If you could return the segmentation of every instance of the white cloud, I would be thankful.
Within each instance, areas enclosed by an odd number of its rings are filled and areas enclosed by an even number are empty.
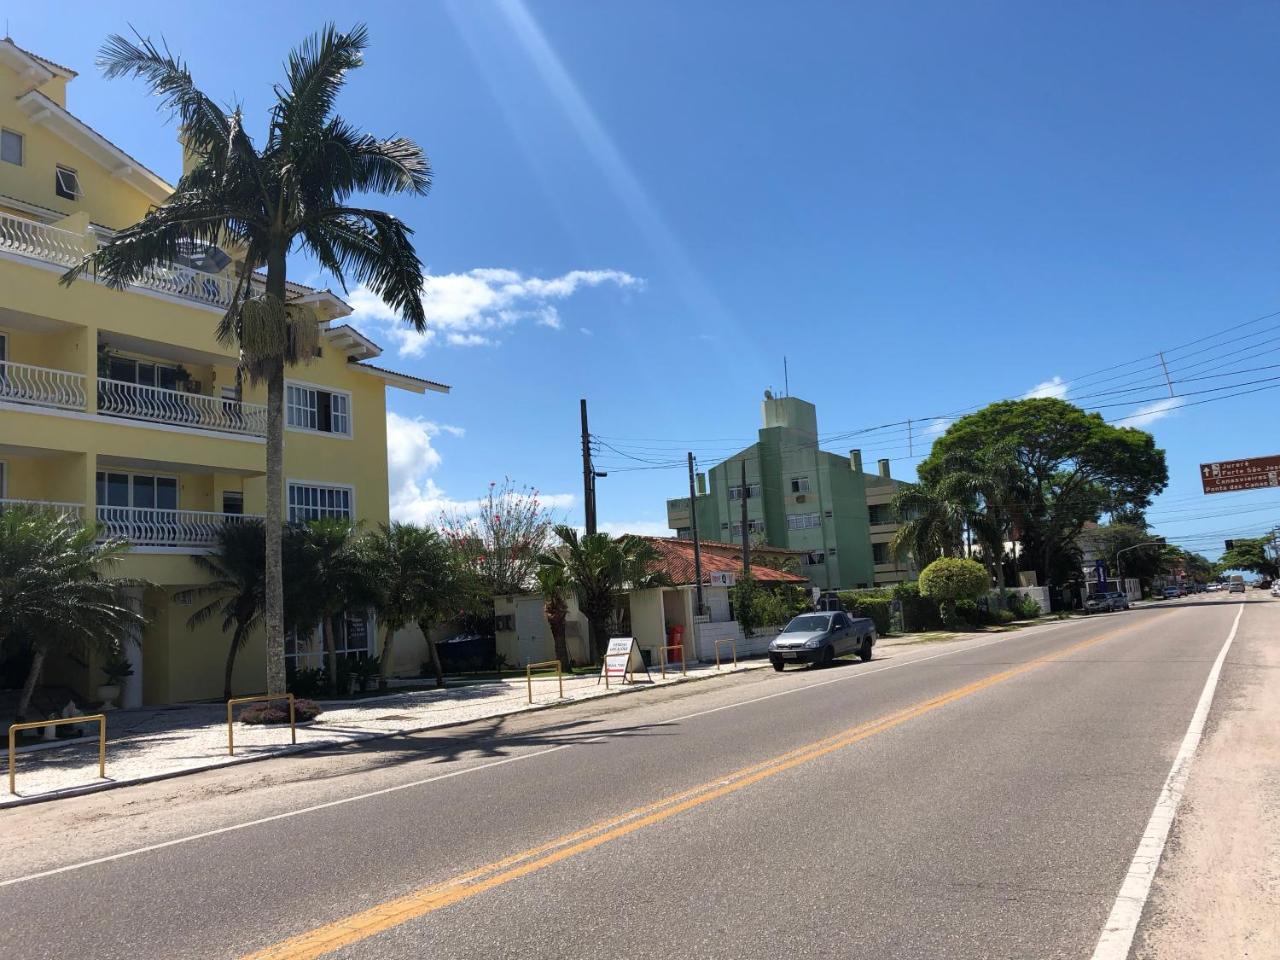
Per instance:
[[[584,327],[579,327],[580,333],[587,337],[593,336],[593,332],[591,329]]]
[[[625,534],[630,534],[659,537],[674,537],[674,532],[665,522],[644,520],[636,521],[602,521],[597,524],[597,530],[615,537]]]
[[[1023,399],[1040,398],[1049,398],[1066,399],[1068,392],[1068,386],[1061,376],[1055,375],[1051,379],[1042,382],[1023,394]]]
[[[620,270],[573,270],[554,278],[527,277],[512,269],[480,268],[461,273],[426,276],[422,289],[428,329],[425,334],[414,333],[396,312],[363,284],[351,291],[347,299],[354,311],[349,321],[369,337],[385,339],[397,347],[401,355],[421,355],[442,333],[446,344],[457,346],[493,345],[500,342],[491,335],[528,319],[551,329],[560,330],[564,324],[554,301],[563,301],[583,289],[609,285],[622,289],[635,289],[643,286],[640,279]]]
[[[1119,419],[1117,422],[1124,426],[1133,427],[1142,427],[1168,416],[1184,404],[1183,398],[1177,397],[1170,397],[1139,406],[1133,414]]]
[[[938,436],[944,433],[955,420],[952,418],[936,418],[928,423],[923,430],[924,436]]]
[[[393,519],[406,522],[435,525],[439,522],[442,513],[475,512],[481,504],[481,498],[459,499],[449,496],[431,476],[441,465],[442,458],[433,441],[442,434],[457,438],[465,437],[464,428],[387,412],[387,436],[390,514]],[[574,506],[577,498],[572,493],[554,494],[537,493],[538,500],[544,507],[553,511],[566,511]]]

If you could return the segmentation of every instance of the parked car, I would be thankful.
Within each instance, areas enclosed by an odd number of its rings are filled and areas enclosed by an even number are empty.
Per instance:
[[[1174,586],[1166,586],[1162,592],[1162,599],[1172,599],[1180,596],[1179,589]]]
[[[1280,597],[1280,581],[1274,581],[1271,586],[1270,593],[1272,597]]]
[[[1104,612],[1111,612],[1129,609],[1129,602],[1126,594],[1118,591],[1093,594],[1085,601],[1085,609],[1087,613]]]
[[[843,612],[816,612],[797,615],[769,645],[769,658],[775,670],[782,671],[787,663],[829,664],[838,656],[856,652],[863,662],[871,660],[873,647],[878,639],[873,620],[866,618],[854,618]]]

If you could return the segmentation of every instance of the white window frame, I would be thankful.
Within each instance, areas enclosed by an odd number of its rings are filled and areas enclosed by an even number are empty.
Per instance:
[[[25,135],[18,131],[7,128],[0,128],[0,140],[3,140],[5,134],[17,138],[19,159],[15,161],[7,159],[3,161],[18,166],[25,166]]]
[[[792,531],[819,528],[821,525],[821,515],[815,511],[814,513],[796,514],[789,514],[787,518],[788,520],[788,529]]]
[[[810,492],[810,481],[808,475],[804,476],[794,477],[790,480],[792,494],[806,494]]]
[[[119,474],[129,477],[129,502],[127,509],[181,510],[181,477],[177,474],[151,472],[121,468],[115,468],[108,466],[95,468],[95,501],[97,494],[97,474],[103,474],[104,492],[108,474]],[[175,508],[162,508],[158,507],[144,508],[137,507],[134,502],[134,481],[135,477],[146,477],[156,481],[163,479],[174,481],[175,489]],[[124,509],[124,507],[98,502],[95,506]]]
[[[290,635],[286,637],[286,663],[293,661],[295,669],[325,668],[326,656],[322,640],[322,624],[317,622],[302,637],[297,630],[290,631]],[[334,639],[336,656],[340,659],[361,659],[361,654],[370,658],[377,654],[377,627],[372,610],[366,608],[363,613],[366,630],[366,646],[362,648],[348,647],[349,637],[346,625],[348,620],[359,617],[359,610],[353,615],[344,610],[341,615],[343,628],[335,633]],[[305,647],[301,652],[298,647]]]
[[[357,516],[356,507],[355,489],[352,485],[335,483],[293,479],[288,479],[286,483],[285,500],[287,522],[308,522],[318,517],[310,517],[300,520],[296,520],[293,515],[294,506],[291,501],[291,493],[293,488],[314,488],[319,491],[345,491],[348,495],[348,514],[345,518],[334,512],[325,512],[327,508],[317,505],[314,509],[321,511],[318,518],[335,517],[348,520],[354,523]],[[309,505],[303,505],[303,509],[313,509]]]
[[[761,485],[758,481],[754,482],[748,481],[746,488],[747,494],[746,499],[758,499],[761,495]],[[728,487],[730,501],[737,501],[743,499],[742,494],[743,488],[741,484],[735,484]]]
[[[76,169],[65,166],[58,163],[55,167],[55,194],[64,199],[81,200],[85,195]],[[72,186],[67,185],[68,181],[64,180],[64,175],[69,175]],[[67,196],[61,192],[63,189],[72,196]]]
[[[353,399],[350,391],[340,390],[329,386],[290,379],[286,381],[285,401],[286,415],[286,429],[292,431],[348,439],[354,439]],[[318,428],[318,412],[319,408],[317,394],[322,392],[330,396],[330,421],[331,427],[339,416],[346,424],[345,433],[335,430],[325,431]],[[290,402],[290,388],[305,393],[309,393],[312,404],[311,408]],[[309,412],[309,418],[314,425],[302,426],[294,424],[290,419],[295,409]],[[334,402],[335,398],[341,398],[342,412],[337,413]]]

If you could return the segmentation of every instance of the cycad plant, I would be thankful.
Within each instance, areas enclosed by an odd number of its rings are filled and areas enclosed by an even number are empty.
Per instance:
[[[284,613],[281,558],[284,379],[285,369],[316,354],[318,320],[306,306],[288,298],[287,256],[298,251],[310,255],[345,288],[347,277],[367,286],[418,331],[425,330],[422,265],[410,240],[412,231],[394,216],[358,203],[359,194],[426,194],[431,179],[427,159],[415,142],[399,137],[384,139],[365,133],[333,111],[348,74],[362,64],[369,37],[363,24],[343,34],[330,24],[288,54],[285,83],[277,86],[265,138],[257,143],[247,132],[240,106],[225,109],[197,87],[185,63],[163,46],[143,38],[110,37],[98,60],[107,78],[132,76],[143,80],[180,123],[183,141],[194,161],[168,200],[151,210],[140,222],[123,230],[63,277],[69,284],[87,269],[112,286],[123,287],[142,278],[153,266],[173,261],[184,247],[194,243],[226,246],[238,262],[235,290],[217,331],[220,341],[239,348],[241,372],[267,386],[265,622],[268,692],[281,693],[285,688]]]
[[[99,526],[85,523],[78,518],[36,508],[6,507],[0,514],[0,648],[27,642],[33,658],[18,702],[17,719],[24,720],[49,653],[57,647],[118,653],[145,622],[142,612],[129,602],[125,590],[144,585],[139,581],[109,576],[110,568],[130,549],[126,542],[115,538],[98,542]]]

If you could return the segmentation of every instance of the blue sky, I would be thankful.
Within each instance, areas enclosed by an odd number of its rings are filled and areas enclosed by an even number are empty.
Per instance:
[[[577,398],[589,397],[593,429],[629,455],[666,464],[692,448],[707,466],[755,434],[762,390],[783,388],[782,356],[789,357],[791,392],[816,403],[828,448],[893,458],[893,474],[908,478],[939,416],[1037,388],[1081,398],[1153,431],[1168,454],[1172,483],[1151,514],[1160,531],[1214,557],[1222,538],[1275,525],[1280,492],[1202,497],[1195,467],[1201,461],[1273,453],[1274,391],[1172,410],[1154,352],[1167,350],[1179,394],[1276,376],[1280,352],[1280,317],[1225,331],[1280,310],[1280,130],[1275,122],[1280,6],[1253,2],[987,3],[508,2],[361,3],[374,43],[339,108],[370,131],[415,137],[431,155],[437,179],[430,197],[387,204],[413,227],[430,273],[435,332],[425,341],[403,335],[374,300],[353,290],[360,324],[386,347],[387,364],[454,385],[451,396],[391,394],[393,501],[401,515],[431,520],[441,505],[471,499],[505,475],[538,488],[575,523],[581,516]],[[206,91],[243,101],[258,131],[286,49],[328,18],[348,26],[354,7],[337,3],[184,5],[98,2],[13,5],[5,14],[16,42],[82,72],[69,91],[71,109],[169,179],[178,175],[178,147],[136,82],[104,82],[91,65],[104,36],[132,25],[184,54]],[[685,474],[604,451],[599,514],[610,530],[664,531],[664,500],[687,490]],[[913,419],[911,450],[902,425],[848,439],[843,433]],[[300,259],[292,278],[325,283]]]

